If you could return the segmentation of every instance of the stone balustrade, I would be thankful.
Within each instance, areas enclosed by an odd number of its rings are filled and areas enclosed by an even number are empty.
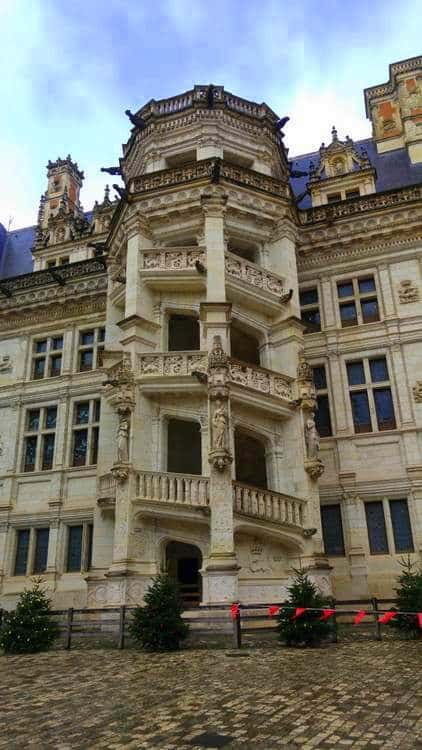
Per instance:
[[[237,482],[233,482],[233,495],[234,511],[243,514],[282,525],[295,526],[304,527],[304,501],[282,494],[269,490],[262,489]]]
[[[229,363],[229,376],[232,383],[250,388],[263,394],[278,397],[289,401],[293,400],[292,383],[287,377],[272,371],[252,365],[246,364],[237,359],[230,358]]]
[[[197,351],[197,352],[187,351],[189,352],[176,351],[178,352],[170,352],[151,354],[138,354],[137,358],[136,375],[144,377],[147,376],[190,376],[194,370],[206,372],[207,362],[207,356],[206,352]]]
[[[271,294],[281,297],[286,294],[286,290],[283,285],[283,279],[271,272],[252,262],[246,260],[230,252],[226,252],[225,257],[225,269],[228,276],[247,283]]]
[[[156,502],[184,504],[182,505],[205,507],[209,505],[209,478],[198,475],[152,472],[139,472],[137,479],[138,483],[137,492],[138,499]]]
[[[383,209],[407,204],[416,202],[422,200],[422,188],[419,184],[407,187],[371,194],[366,196],[362,196],[334,203],[311,208],[299,212],[301,224],[310,224],[355,216],[369,211]]]
[[[196,246],[192,247],[177,247],[158,249],[145,250],[143,253],[143,269],[146,271],[160,271],[158,272],[172,271],[195,270],[196,261],[205,264],[205,252]]]

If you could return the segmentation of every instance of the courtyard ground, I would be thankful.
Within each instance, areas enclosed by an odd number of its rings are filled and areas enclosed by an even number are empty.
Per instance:
[[[223,650],[187,650],[173,654],[144,654],[131,649],[121,652],[112,649],[59,651],[36,655],[0,657],[0,748],[6,750],[29,748],[72,750],[91,748],[106,750],[137,749],[184,750],[223,747],[227,750],[287,748],[363,749],[402,750],[422,748],[422,642],[363,641],[333,645],[325,649],[293,650],[276,647],[245,650],[248,656],[230,656],[231,652]]]

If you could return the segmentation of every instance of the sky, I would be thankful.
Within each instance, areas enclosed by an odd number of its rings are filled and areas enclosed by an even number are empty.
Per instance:
[[[280,115],[292,118],[285,129],[285,142],[291,157],[318,149],[322,141],[329,142],[331,127],[335,123],[340,137],[365,138],[372,133],[365,116],[363,88],[387,81],[389,63],[421,54],[421,0],[348,0],[341,2],[331,0],[135,0],[0,0],[0,222],[14,229],[36,223],[40,195],[46,190],[46,162],[70,154],[86,174],[80,200],[88,211],[96,199],[101,200],[108,176],[100,172],[100,166],[116,165],[131,126],[123,110],[136,111],[151,98],[160,99],[191,89],[194,84],[217,84],[242,97],[267,104]]]

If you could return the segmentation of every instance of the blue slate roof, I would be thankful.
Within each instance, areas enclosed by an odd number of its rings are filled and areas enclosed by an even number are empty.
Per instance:
[[[5,278],[19,275],[31,272],[33,270],[32,251],[32,247],[35,237],[35,226],[14,230],[7,232],[4,227],[0,224],[0,278]]]
[[[356,149],[360,154],[362,148],[366,150],[371,164],[375,168],[377,176],[376,183],[376,191],[381,192],[422,182],[422,163],[412,164],[405,148],[399,149],[382,154],[377,153],[376,145],[371,138],[354,142]],[[292,168],[296,170],[308,171],[310,160],[318,167],[319,162],[319,151],[292,158]],[[294,195],[299,195],[306,190],[306,185],[309,179],[307,176],[290,180]],[[307,195],[299,204],[299,209],[311,208],[311,197]]]

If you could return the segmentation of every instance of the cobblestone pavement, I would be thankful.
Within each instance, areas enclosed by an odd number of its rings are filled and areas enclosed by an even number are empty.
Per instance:
[[[422,643],[382,642],[367,641],[312,650],[268,649],[251,649],[246,657],[230,657],[225,650],[188,650],[174,654],[146,654],[135,651],[91,650],[58,651],[30,656],[0,657],[0,748],[10,750],[29,748],[64,750],[96,749],[100,750],[123,749],[198,750],[221,747],[231,750],[286,748],[294,750],[298,748],[407,750],[422,747]]]

